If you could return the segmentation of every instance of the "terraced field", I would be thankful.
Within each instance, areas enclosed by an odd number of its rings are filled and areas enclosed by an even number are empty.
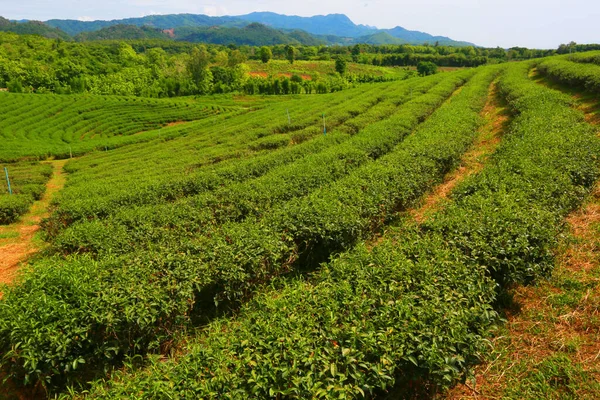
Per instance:
[[[600,139],[569,96],[534,82],[529,75],[533,67],[560,81],[565,74],[549,72],[573,64],[587,70],[597,66],[560,59],[476,68],[398,82],[366,85],[340,93],[263,101],[246,108],[241,101],[213,108],[190,99],[188,114],[171,114],[163,119],[151,112],[128,132],[144,129],[144,124],[192,121],[147,132],[143,143],[120,143],[108,151],[91,151],[94,147],[80,147],[81,156],[66,163],[67,181],[42,228],[47,247],[5,291],[0,303],[0,344],[4,373],[29,395],[104,398],[338,398],[432,396],[464,379],[485,354],[493,330],[501,322],[498,309],[511,286],[535,282],[550,273],[567,214],[580,206],[600,175]],[[100,140],[124,140],[125,121],[107,122]],[[417,210],[429,193],[444,193],[425,214]],[[79,137],[79,144],[95,140],[91,130]],[[468,174],[463,171],[467,159],[477,164]],[[448,187],[448,175],[464,173]],[[43,133],[36,133],[38,143],[45,143]],[[500,118],[500,102],[507,111]],[[581,90],[595,90],[584,83]]]
[[[0,112],[3,117],[0,123],[0,137],[3,143],[0,153],[0,161],[13,161],[22,158],[44,159],[49,157],[66,158],[80,155],[95,150],[106,150],[122,145],[144,141],[159,135],[158,130],[167,137],[174,135],[173,129],[167,129],[172,123],[197,121],[223,114],[238,113],[244,111],[237,107],[222,107],[215,104],[203,104],[192,101],[143,99],[112,96],[70,95],[41,95],[37,96],[0,92]]]

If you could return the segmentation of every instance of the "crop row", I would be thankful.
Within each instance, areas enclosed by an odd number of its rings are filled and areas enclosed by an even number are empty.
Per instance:
[[[14,222],[22,215],[28,211],[34,201],[40,200],[46,188],[46,183],[52,174],[52,167],[48,164],[43,164],[35,162],[21,162],[12,164],[0,164],[0,201],[0,225],[7,224]],[[5,167],[8,172],[9,180],[5,180],[6,176]],[[12,194],[10,194],[8,183],[9,182]]]
[[[199,105],[191,102],[160,100],[129,101],[127,98],[90,96],[62,96],[50,95],[46,96],[0,93],[0,110],[4,118],[0,122],[0,136],[5,144],[0,153],[0,159],[9,161],[22,157],[70,156],[69,147],[74,154],[79,154],[104,144],[108,145],[118,141],[121,137],[159,128],[171,122],[198,120],[222,113],[243,112],[243,110],[203,104]]]
[[[565,58],[571,61],[581,63],[590,63],[600,65],[600,51],[592,51],[590,52],[586,52],[570,54]]]
[[[122,164],[116,157],[122,157],[124,161],[136,158],[137,154],[131,154],[131,149],[124,149],[102,159],[84,160],[68,168],[75,173],[71,176],[69,188],[63,193],[58,209],[53,218],[55,224],[61,226],[83,218],[102,217],[118,212],[122,208],[143,205],[152,205],[217,189],[234,182],[241,182],[264,175],[275,169],[291,164],[295,164],[348,140],[359,143],[364,135],[360,134],[353,138],[346,134],[336,132],[350,130],[357,132],[367,126],[389,117],[404,103],[423,94],[441,80],[438,78],[418,80],[404,83],[386,91],[385,98],[381,99],[381,94],[373,93],[361,100],[357,100],[350,106],[344,102],[337,111],[334,106],[329,112],[339,125],[334,125],[330,121],[330,132],[324,137],[321,131],[316,138],[299,144],[284,146],[276,151],[271,150],[261,155],[241,160],[235,159],[209,166],[197,167],[198,157],[181,157],[178,161],[189,166],[181,165],[179,169],[186,168],[188,172],[184,174],[168,169],[162,168],[154,173],[147,173],[140,177],[138,173],[118,171],[121,165],[144,172],[144,167],[131,162]],[[173,150],[164,151],[177,143],[170,143],[168,147],[164,146],[153,153],[151,149],[145,148],[145,162],[157,164],[162,157],[172,157]],[[102,165],[111,164],[110,169],[102,168],[97,175],[95,168],[88,168],[89,164]],[[370,157],[377,157],[377,152],[372,148]],[[289,136],[277,134],[282,137],[289,142]],[[104,175],[109,170],[114,177]],[[190,171],[189,164],[193,166]]]
[[[292,199],[304,196],[314,190],[342,178],[361,166],[389,152],[408,135],[418,121],[425,118],[432,109],[462,78],[458,76],[453,79],[446,79],[422,96],[411,99],[405,104],[398,106],[390,117],[371,124],[341,144],[310,154],[289,164],[281,165],[259,177],[221,186],[211,185],[214,190],[201,192],[197,195],[187,197],[171,204],[160,205],[154,204],[133,208],[129,206],[120,208],[118,213],[111,208],[114,217],[104,221],[90,221],[88,211],[84,221],[69,228],[54,241],[54,247],[63,253],[75,251],[97,251],[102,248],[107,249],[109,243],[117,243],[118,247],[110,247],[111,251],[131,251],[130,246],[145,244],[150,236],[156,242],[156,229],[164,226],[167,220],[169,236],[184,235],[197,235],[209,226],[231,221],[240,221],[251,215],[260,219],[273,206]],[[64,211],[59,210],[57,217]],[[93,203],[97,210],[98,204]]]
[[[412,227],[410,223],[391,231],[371,250],[363,245],[331,262],[307,279],[289,279],[265,290],[244,307],[238,318],[213,321],[185,350],[185,354],[166,362],[154,358],[149,368],[129,374],[118,371],[108,385],[100,381],[91,391],[90,398],[347,398],[370,397],[387,392],[393,387],[405,389],[427,383],[439,388],[447,387],[461,379],[487,348],[486,336],[498,317],[492,307],[498,294],[513,282],[528,282],[548,272],[553,264],[552,254],[566,214],[578,206],[600,174],[600,141],[567,96],[533,83],[527,77],[530,64],[512,64],[500,79],[499,86],[515,116],[508,134],[484,170],[458,187],[449,206],[420,227]],[[475,98],[460,105],[475,112]],[[461,95],[467,100],[467,86]]]
[[[60,384],[86,366],[109,366],[120,361],[125,354],[142,354],[169,338],[170,331],[197,319],[209,318],[216,298],[238,298],[261,281],[301,265],[300,257],[311,257],[316,250],[323,255],[346,248],[376,227],[399,207],[415,199],[445,172],[456,160],[473,134],[473,129],[457,138],[458,145],[442,147],[444,140],[439,134],[452,116],[446,116],[443,121],[427,123],[386,155],[355,170],[347,176],[306,196],[282,203],[262,218],[249,218],[240,223],[233,222],[208,228],[201,235],[182,242],[177,236],[171,241],[161,241],[146,250],[116,256],[109,252],[97,261],[85,255],[40,260],[21,282],[7,290],[0,304],[0,345],[13,374],[26,380]],[[434,110],[474,71],[466,71],[459,74],[449,74],[440,84],[445,90],[415,98],[415,106],[402,118],[390,118],[389,134],[409,131]],[[479,124],[476,116],[469,121],[471,126]]]
[[[578,87],[600,95],[600,65],[580,63],[573,62],[558,58],[550,58],[539,63],[537,66],[538,71],[551,80],[556,82],[574,87]]]

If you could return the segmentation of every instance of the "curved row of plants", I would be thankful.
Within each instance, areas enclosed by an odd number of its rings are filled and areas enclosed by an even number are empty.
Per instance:
[[[442,389],[460,380],[486,349],[490,329],[498,320],[492,306],[501,292],[514,282],[526,283],[548,273],[554,264],[553,253],[566,215],[580,204],[600,174],[600,140],[567,96],[529,81],[529,64],[512,64],[502,76],[498,85],[515,116],[505,139],[482,172],[461,184],[454,193],[452,203],[419,228],[408,223],[389,231],[371,251],[364,244],[329,263],[309,278],[284,279],[266,288],[243,308],[238,318],[214,321],[185,350],[185,354],[166,362],[153,358],[150,367],[133,373],[115,372],[112,381],[96,383],[90,394],[90,398],[341,398],[372,397],[389,391],[393,386],[406,388],[427,382]],[[474,115],[483,105],[468,94],[474,95],[476,76],[458,97],[463,100],[457,115],[453,113],[443,128],[452,128],[467,111]],[[453,110],[451,102],[444,110]],[[486,87],[480,82],[479,92]]]
[[[589,91],[593,93],[600,94],[600,65],[574,62],[559,58],[550,58],[539,63],[537,66],[538,71],[551,80],[559,83],[581,88]]]
[[[4,118],[0,122],[0,136],[5,144],[0,151],[0,160],[11,161],[24,157],[43,158],[50,156],[63,158],[84,153],[104,145],[111,147],[123,141],[131,141],[138,138],[128,137],[134,134],[151,130],[155,130],[172,122],[199,120],[222,113],[243,112],[243,110],[211,104],[197,104],[183,101],[165,100],[131,99],[124,97],[79,96],[41,96],[6,93],[0,93],[0,110]]]
[[[287,143],[276,149],[270,149],[252,157],[235,158],[215,164],[198,166],[199,157],[192,153],[190,157],[180,156],[175,162],[169,161],[177,167],[155,169],[155,172],[147,172],[140,163],[163,163],[162,159],[171,158],[177,144],[152,148],[147,146],[143,149],[124,149],[118,152],[90,157],[68,165],[68,169],[71,174],[68,186],[59,200],[57,212],[53,215],[52,223],[58,227],[70,224],[77,220],[103,217],[117,213],[121,208],[145,205],[150,206],[218,189],[232,183],[260,177],[283,166],[300,162],[304,159],[336,147],[341,143],[350,140],[360,143],[360,137],[352,138],[364,128],[390,117],[406,102],[428,91],[442,80],[442,76],[433,78],[419,79],[400,83],[382,92],[378,90],[366,94],[357,99],[352,98],[328,109],[327,117],[328,133],[324,137],[321,124],[313,124],[309,128],[289,134],[273,134],[264,138],[274,137]],[[238,135],[250,136],[252,131],[238,129],[234,121],[230,121],[236,139]],[[290,145],[290,141],[295,142],[303,131],[317,138]],[[99,165],[110,164],[110,168],[89,168]],[[186,168],[186,172],[182,173],[176,169]],[[202,155],[206,156],[207,150],[203,148]],[[138,160],[133,166],[130,159]]]
[[[0,201],[0,225],[9,224],[15,222],[21,215],[25,214],[36,200],[40,200],[46,189],[46,184],[52,174],[52,166],[48,164],[43,164],[36,162],[21,162],[12,164],[0,164]],[[5,167],[8,171],[8,181],[6,179],[6,174]],[[10,182],[10,191],[7,183]]]
[[[215,303],[226,298],[239,299],[261,281],[303,265],[302,259],[318,253],[322,256],[346,248],[375,228],[397,207],[415,198],[440,177],[460,154],[461,147],[452,147],[451,156],[438,154],[442,149],[435,139],[419,141],[421,128],[386,155],[355,170],[343,179],[315,191],[309,195],[282,203],[262,218],[249,218],[244,221],[209,227],[197,237],[160,240],[146,249],[117,256],[108,250],[98,261],[84,255],[66,257],[48,257],[37,262],[21,281],[6,290],[0,305],[0,346],[4,355],[3,365],[10,370],[9,374],[28,383],[38,381],[50,385],[60,385],[93,369],[109,368],[118,363],[128,354],[142,354],[160,349],[161,343],[170,340],[172,331],[190,323],[211,318]],[[381,127],[391,135],[409,132],[438,107],[474,72],[450,74],[438,84],[442,90],[413,99],[414,104],[403,118],[391,118],[393,125]],[[418,152],[434,154],[416,161],[410,154]],[[397,175],[398,168],[412,170],[411,175]],[[433,161],[436,154],[441,156],[439,162]],[[378,181],[377,187],[368,187]]]
[[[0,159],[11,161],[22,157],[39,158],[53,157],[63,158],[80,155],[95,150],[108,150],[128,144],[137,143],[159,138],[166,139],[189,135],[219,126],[234,116],[240,116],[236,121],[243,133],[248,131],[244,126],[268,131],[272,128],[275,133],[300,131],[310,125],[315,125],[321,112],[353,100],[361,101],[363,94],[366,101],[380,95],[390,84],[367,85],[348,91],[345,97],[328,96],[302,101],[270,102],[274,106],[266,107],[259,101],[252,101],[250,107],[240,107],[241,104],[216,97],[207,104],[190,100],[150,99],[140,99],[127,97],[82,95],[64,96],[51,95],[43,96],[3,93],[0,97],[0,109],[5,117],[0,123],[1,134],[8,144],[0,150]],[[204,134],[204,146],[208,147],[218,142],[214,137],[219,137],[216,132],[212,136]],[[251,111],[255,109],[253,104],[266,109],[255,116]],[[266,134],[246,137],[246,142],[263,138]],[[283,118],[265,117],[268,111],[272,111]],[[289,124],[285,115],[286,111],[294,117],[293,124]],[[173,123],[186,122],[183,126],[168,126]],[[200,144],[201,135],[196,144]]]
[[[403,352],[395,343],[412,337],[422,339],[423,352],[433,339],[436,343],[428,350],[431,354],[456,344],[446,338],[448,329],[454,329],[465,315],[495,317],[487,304],[476,304],[481,299],[477,274],[465,268],[458,272],[451,267],[456,255],[442,248],[442,241],[435,237],[414,247],[405,247],[421,237],[413,228],[394,235],[386,234],[384,243],[377,245],[371,254],[365,245],[326,265],[308,279],[296,278],[277,282],[245,306],[240,316],[231,320],[223,319],[211,323],[187,356],[131,377],[131,386],[120,380],[108,390],[97,385],[95,395],[112,397],[126,394],[143,397],[265,398],[281,396],[347,398],[372,395],[376,388],[392,384],[394,374],[389,372]],[[381,206],[380,223],[384,222],[398,210],[413,204],[455,166],[471,143],[482,121],[480,113],[486,101],[490,84],[499,70],[489,68],[480,71],[447,103],[442,106],[409,137],[396,152],[382,158],[383,162],[369,174],[347,181],[345,188],[350,194],[335,193],[339,203],[330,208],[327,217],[332,220],[333,209],[338,208],[337,229],[323,227],[333,238],[342,236],[349,227],[365,221],[356,208]],[[469,297],[452,290],[441,299],[440,290],[463,279],[475,285]],[[446,316],[436,306],[423,310],[418,304],[437,297],[439,307],[453,304],[457,312]],[[160,370],[165,373],[150,383],[149,376]],[[321,204],[332,202],[333,196],[324,198]],[[316,219],[323,218],[324,214],[316,209]],[[133,394],[130,388],[137,385],[141,390]],[[434,268],[441,265],[447,267],[439,271]],[[370,236],[365,232],[357,238]]]
[[[590,51],[586,52],[571,54],[565,58],[571,61],[581,63],[590,63],[600,65],[600,51]]]
[[[292,199],[304,196],[317,189],[342,178],[358,168],[388,153],[409,134],[414,126],[427,117],[452,89],[465,78],[458,75],[446,79],[429,90],[426,94],[412,98],[405,92],[407,102],[401,105],[394,104],[394,111],[392,115],[369,125],[344,142],[284,165],[280,165],[259,177],[217,187],[213,183],[212,190],[207,190],[172,203],[146,205],[142,207],[122,207],[105,211],[109,218],[101,221],[91,220],[89,212],[80,217],[80,222],[68,228],[54,240],[54,248],[64,254],[79,251],[97,252],[108,251],[113,253],[130,252],[150,244],[154,246],[159,238],[161,230],[171,238],[177,237],[196,236],[213,226],[225,223],[242,221],[247,217],[264,218],[271,208]],[[64,216],[64,211],[59,209],[56,216]]]

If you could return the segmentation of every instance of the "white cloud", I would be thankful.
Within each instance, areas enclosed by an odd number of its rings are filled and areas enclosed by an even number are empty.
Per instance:
[[[214,5],[205,5],[204,7],[203,5],[202,13],[207,15],[210,16],[219,16],[228,15],[228,11],[226,7]]]
[[[96,20],[94,18],[87,16],[81,16],[77,18],[77,20],[87,22]]]

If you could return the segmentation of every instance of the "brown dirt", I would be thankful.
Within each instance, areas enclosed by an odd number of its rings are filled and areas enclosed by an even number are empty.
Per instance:
[[[446,200],[453,189],[467,177],[480,171],[491,154],[494,152],[501,140],[501,135],[508,123],[509,119],[508,111],[506,106],[502,101],[498,94],[496,85],[492,83],[487,102],[481,114],[485,119],[486,123],[480,128],[480,132],[472,148],[464,155],[458,168],[446,176],[442,184],[438,185],[431,194],[426,197],[421,207],[410,212],[413,218],[419,223],[423,222]]]
[[[270,75],[266,72],[262,71],[253,71],[248,73],[249,76],[254,77],[266,78]],[[275,76],[280,77],[286,77],[290,78],[294,75],[291,73],[286,73],[282,72],[280,73],[276,73]],[[310,80],[313,78],[309,75],[305,74],[297,74],[304,80]]]
[[[268,77],[268,73],[266,72],[256,71],[252,71],[254,72],[250,72],[247,74],[251,77],[257,77],[266,78]]]
[[[164,126],[167,127],[177,126],[185,123],[189,121],[175,121],[173,122],[168,123]]]
[[[0,238],[0,283],[11,283],[19,269],[19,265],[31,255],[39,250],[39,245],[35,243],[34,237],[39,228],[40,221],[49,215],[48,209],[50,202],[54,196],[64,185],[65,181],[65,177],[63,173],[63,166],[69,160],[58,160],[47,162],[53,165],[54,170],[53,175],[47,184],[46,191],[41,200],[34,203],[28,213],[21,217],[19,221],[10,225],[0,227],[0,235],[5,238]]]

